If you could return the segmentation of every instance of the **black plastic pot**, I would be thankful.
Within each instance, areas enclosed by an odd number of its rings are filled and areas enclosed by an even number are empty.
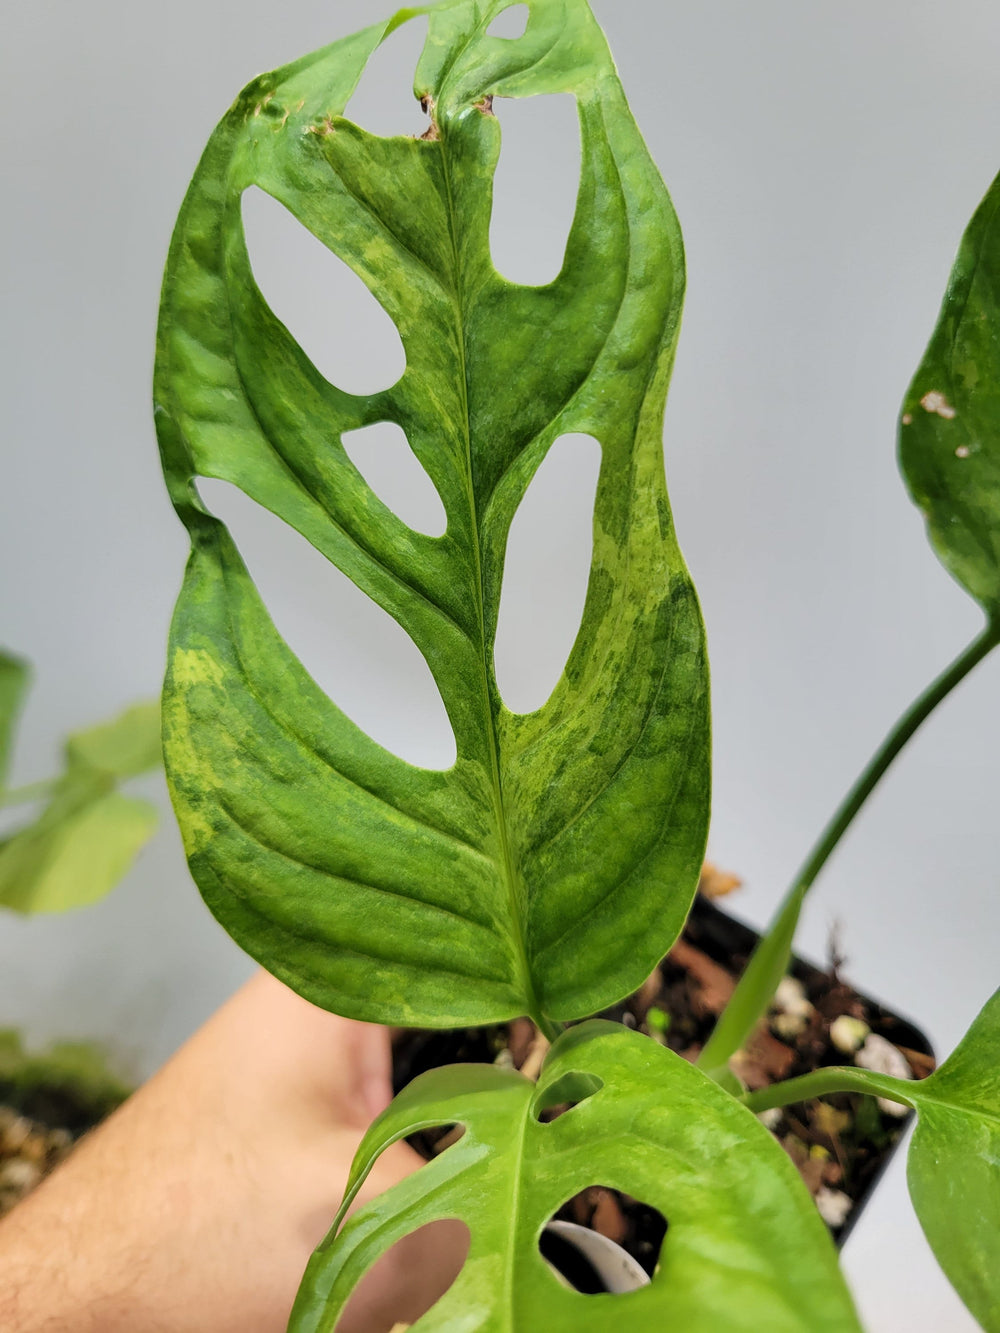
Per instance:
[[[699,895],[696,899],[685,928],[685,937],[715,961],[726,966],[734,961],[743,966],[760,939],[759,933]],[[933,1060],[934,1054],[927,1036],[910,1021],[862,992],[855,991],[868,1012],[868,1020],[872,1032],[887,1039],[892,1044]],[[887,1140],[878,1160],[866,1174],[864,1187],[856,1196],[853,1209],[842,1226],[830,1228],[839,1247],[843,1245],[903,1138],[906,1129],[915,1112],[908,1111],[890,1120],[882,1116],[882,1127]],[[794,954],[789,972],[804,985],[807,994],[812,995],[829,984],[830,972]],[[849,1063],[849,1057],[834,1048],[824,1063],[834,1065]]]

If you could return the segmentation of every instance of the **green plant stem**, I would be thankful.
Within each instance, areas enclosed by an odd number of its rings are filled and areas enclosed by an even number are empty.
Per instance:
[[[537,1016],[533,1016],[533,1020],[539,1030],[547,1039],[550,1043],[554,1043],[562,1034],[565,1029],[563,1024],[550,1019],[540,1012]]]
[[[25,785],[18,788],[0,792],[0,808],[24,804],[41,798],[50,794],[55,784],[55,779],[48,779]]]
[[[903,1105],[914,1107],[913,1099],[907,1092],[907,1081],[851,1067],[829,1067],[746,1095],[741,1099],[748,1109],[757,1113],[841,1092],[858,1092],[868,1095],[883,1096]]]
[[[730,1057],[740,1048],[763,1016],[788,965],[794,934],[807,892],[839,842],[889,766],[923,722],[946,697],[1000,641],[1000,620],[990,623],[900,717],[824,829],[783,900],[769,928],[752,955],[732,997],[697,1062],[699,1066],[711,1074],[725,1068]]]

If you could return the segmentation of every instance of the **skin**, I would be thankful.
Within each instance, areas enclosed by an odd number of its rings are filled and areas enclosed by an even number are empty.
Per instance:
[[[0,1225],[0,1329],[13,1333],[283,1333],[302,1271],[336,1211],[353,1155],[367,1124],[391,1100],[388,1030],[321,1012],[266,974],[259,973],[213,1016],[174,1057]],[[460,1223],[441,1222],[409,1237],[380,1260],[360,1285],[336,1333],[381,1333],[420,1317],[449,1285],[462,1263],[465,1232]],[[358,1200],[363,1204],[417,1167],[421,1161],[407,1145],[398,1143],[380,1158]]]

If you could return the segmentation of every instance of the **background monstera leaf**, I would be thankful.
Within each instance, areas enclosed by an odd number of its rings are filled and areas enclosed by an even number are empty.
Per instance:
[[[538,1085],[492,1066],[467,1065],[435,1070],[412,1082],[372,1126],[358,1152],[335,1228],[310,1262],[291,1320],[289,1333],[330,1333],[359,1277],[396,1241],[433,1219],[457,1218],[467,1223],[471,1237],[467,1261],[453,1286],[413,1330],[515,1330],[551,1328],[604,1333],[610,1328],[691,1333],[861,1333],[829,1235],[790,1159],[754,1116],[683,1059],[639,1034],[596,1020],[565,1033],[548,1054]],[[548,1271],[538,1250],[538,1237],[549,1218],[573,1193],[596,1183],[616,1187],[658,1208],[670,1224],[651,1286],[627,1295],[583,1295],[567,1289]],[[353,1216],[337,1237],[337,1226],[380,1151],[418,1128],[454,1122],[465,1126],[464,1136],[432,1162]],[[538,1120],[539,1109],[565,1099],[571,1079],[580,1101],[549,1124]]]
[[[708,819],[708,686],[702,620],[675,538],[662,469],[661,419],[681,309],[684,257],[670,200],[631,117],[604,39],[584,0],[530,0],[526,33],[514,41],[487,34],[510,0],[452,0],[424,11],[409,10],[250,84],[214,132],[183,205],[168,258],[159,331],[155,413],[168,487],[193,547],[172,628],[163,714],[167,769],[192,871],[213,912],[250,954],[314,1002],[358,1018],[437,1025],[498,1020],[522,1013],[565,1020],[594,1012],[639,984],[678,933],[696,884]],[[324,695],[278,635],[225,527],[204,508],[196,478],[223,478],[291,525],[400,623],[427,659],[455,734],[458,760],[446,773],[415,768],[377,745]],[[574,431],[595,436],[603,451],[594,518],[594,553],[582,625],[558,687],[538,712],[516,716],[503,705],[494,676],[493,651],[507,533],[522,496],[552,442]],[[406,353],[406,372],[387,392],[356,397],[325,381],[265,303],[252,275],[241,219],[241,194],[254,185],[272,196],[360,275],[397,324]],[[491,97],[575,93],[583,147],[578,204],[560,277],[544,288],[512,285],[495,272],[488,245],[492,182],[502,135]],[[340,116],[369,56],[394,26],[427,11],[430,30],[415,82],[432,115],[424,139],[373,137]],[[412,531],[375,498],[341,446],[343,432],[383,420],[399,423],[445,505],[448,531],[437,539]]]
[[[0,841],[0,905],[23,913],[58,912],[87,905],[106,895],[119,881],[158,825],[158,813],[151,803],[119,792],[121,782],[158,767],[161,761],[159,704],[155,701],[132,706],[112,720],[70,735],[65,744],[65,772],[49,786],[47,801],[40,813]]]
[[[16,724],[30,680],[30,669],[26,661],[0,649],[0,794],[6,780]]]
[[[986,610],[992,621],[1000,622],[1000,176],[993,183],[973,217],[963,237],[932,339],[905,398],[900,423],[900,463],[912,496],[925,515],[932,544],[950,573]]]

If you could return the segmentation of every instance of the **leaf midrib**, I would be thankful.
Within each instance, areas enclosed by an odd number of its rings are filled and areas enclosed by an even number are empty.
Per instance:
[[[446,196],[446,210],[454,276],[454,303],[460,362],[460,384],[466,468],[465,480],[471,526],[470,536],[475,562],[476,612],[479,630],[480,685],[490,759],[494,812],[502,859],[501,869],[507,890],[511,934],[515,948],[515,960],[527,1011],[536,1022],[542,1017],[531,974],[524,929],[525,907],[509,839],[500,766],[499,745],[490,695],[485,616],[485,595],[480,544],[479,520],[472,478],[472,452],[464,294],[456,231],[456,213],[447,148],[447,131],[442,131],[439,141]]]

